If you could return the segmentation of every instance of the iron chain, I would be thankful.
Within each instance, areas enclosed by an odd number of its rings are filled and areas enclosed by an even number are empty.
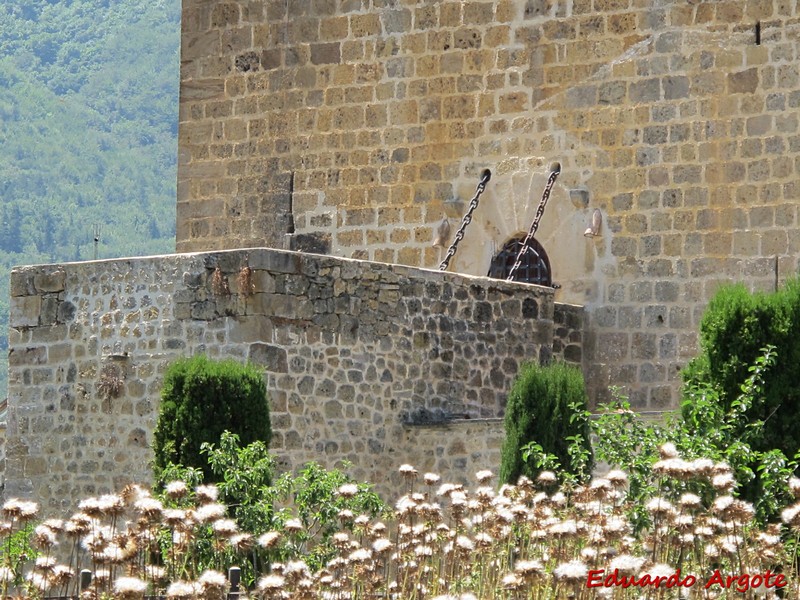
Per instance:
[[[529,250],[531,241],[533,240],[538,229],[539,223],[544,213],[546,205],[551,193],[552,188],[560,172],[560,165],[556,164],[549,177],[529,231],[523,242],[514,264],[508,274],[507,281],[513,281],[517,271],[520,267],[524,257]]]
[[[463,238],[466,228],[471,222],[473,213],[478,206],[480,196],[484,191],[487,184],[491,176],[491,172],[487,168],[482,174],[481,179],[476,189],[475,194],[470,202],[468,210],[464,216],[451,244],[444,258],[439,265],[439,270],[444,271],[448,268],[449,262],[456,253],[458,245]]]

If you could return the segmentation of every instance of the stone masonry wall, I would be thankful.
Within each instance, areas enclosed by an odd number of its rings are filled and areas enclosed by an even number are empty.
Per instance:
[[[268,245],[420,266],[435,266],[442,250],[432,247],[433,229],[447,215],[454,229],[484,167],[494,174],[451,269],[484,276],[492,256],[511,237],[528,229],[551,162],[558,159],[563,168],[537,237],[549,254],[560,302],[586,305],[584,361],[594,400],[604,400],[609,383],[627,387],[635,407],[657,409],[676,405],[678,370],[696,353],[696,331],[703,306],[722,281],[740,280],[755,288],[770,289],[797,271],[800,140],[797,111],[800,106],[800,16],[796,0],[364,0],[184,0],[179,147],[178,249],[182,251]],[[588,240],[582,235],[596,207],[604,216],[600,236]]]
[[[449,479],[463,479],[479,468],[496,468],[503,422],[478,419],[501,417],[509,385],[522,360],[538,360],[553,353],[553,290],[536,286],[340,258],[263,249],[15,268],[11,280],[9,421],[6,439],[5,496],[33,496],[52,511],[64,511],[83,495],[111,490],[131,481],[149,481],[150,446],[164,370],[175,358],[198,353],[251,361],[265,368],[272,409],[273,449],[285,469],[314,459],[330,467],[349,459],[354,477],[378,482],[381,492],[391,492],[396,467],[405,462],[438,469]],[[437,434],[447,426],[448,436]]]
[[[553,351],[555,359],[578,365],[583,365],[583,352],[585,328],[585,309],[581,306],[559,303],[554,303],[554,332]]]

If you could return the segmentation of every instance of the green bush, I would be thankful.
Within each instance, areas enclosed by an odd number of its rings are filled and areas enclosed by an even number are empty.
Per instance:
[[[155,480],[159,481],[161,472],[171,463],[201,469],[207,481],[214,480],[214,475],[206,457],[202,455],[201,448],[204,443],[218,444],[224,431],[230,431],[238,435],[244,445],[260,440],[268,447],[271,436],[269,408],[263,375],[257,368],[230,360],[218,361],[200,355],[192,358],[179,360],[170,366],[165,375],[162,393],[162,402],[153,440]]]
[[[500,480],[507,483],[515,483],[522,474],[531,478],[537,475],[540,468],[562,468],[565,472],[578,479],[586,479],[591,473],[593,461],[589,439],[589,426],[586,408],[586,393],[582,373],[578,368],[561,363],[542,366],[531,363],[523,366],[514,383],[508,398],[505,415],[505,427],[506,435],[503,447]],[[532,454],[538,455],[539,460],[526,460]]]
[[[776,293],[751,293],[742,285],[725,286],[716,293],[705,312],[700,327],[700,354],[684,369],[684,379],[688,390],[699,385],[709,385],[718,390],[722,412],[728,411],[742,392],[741,385],[748,377],[750,368],[762,354],[765,347],[774,347],[775,363],[760,395],[751,404],[741,420],[734,434],[743,434],[749,423],[763,422],[760,433],[751,437],[753,449],[761,451],[778,449],[791,458],[800,450],[800,367],[800,281],[792,280]],[[685,405],[684,416],[691,410],[691,405]]]
[[[269,532],[281,532],[279,540],[267,549],[256,545],[244,551],[216,542],[211,524],[197,524],[191,550],[191,560],[175,561],[178,555],[172,535],[162,538],[162,556],[171,573],[191,579],[188,570],[201,571],[207,568],[223,569],[235,565],[242,567],[242,578],[249,586],[254,583],[256,573],[271,562],[282,562],[303,559],[313,571],[320,570],[335,553],[334,534],[340,531],[364,533],[364,524],[356,523],[356,517],[363,515],[373,518],[384,515],[389,509],[368,483],[357,483],[344,472],[338,469],[328,470],[313,462],[306,463],[297,473],[285,472],[273,480],[275,462],[266,445],[259,441],[243,446],[236,435],[225,431],[217,444],[203,443],[202,452],[206,463],[218,477],[219,501],[228,507],[228,516],[233,518],[241,530],[257,536]],[[170,464],[163,472],[165,484],[174,481],[184,481],[190,489],[197,485],[199,470]],[[169,488],[165,485],[161,498],[167,507],[190,508],[197,503],[196,494],[190,491],[178,497],[170,497]],[[289,529],[285,525],[291,520],[299,521],[303,527]],[[346,461],[341,467],[346,470],[350,465]]]
[[[775,518],[783,507],[792,502],[789,481],[797,467],[797,460],[788,458],[778,449],[756,450],[753,441],[761,438],[761,421],[750,421],[744,417],[763,394],[768,377],[772,377],[776,356],[773,348],[767,346],[747,369],[747,376],[739,385],[740,394],[726,408],[720,400],[720,392],[716,387],[701,383],[687,387],[682,405],[682,415],[670,415],[663,424],[644,420],[632,410],[626,399],[618,397],[610,404],[599,407],[599,414],[592,422],[594,449],[597,457],[608,465],[626,470],[629,478],[630,519],[637,531],[652,526],[652,515],[647,507],[648,499],[661,495],[691,493],[699,496],[707,509],[718,493],[708,478],[696,476],[729,472],[734,479],[725,486],[725,492],[744,498],[754,505],[756,520],[762,523]],[[677,461],[671,459],[663,452],[666,442],[682,457]]]

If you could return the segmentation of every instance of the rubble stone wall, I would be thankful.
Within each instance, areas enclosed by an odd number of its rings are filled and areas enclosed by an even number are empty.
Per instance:
[[[737,280],[759,289],[771,289],[797,271],[800,247],[797,208],[800,191],[800,17],[797,2],[781,0],[299,0],[184,0],[179,146],[178,250],[187,251],[267,245],[419,266],[435,266],[442,251],[431,246],[436,226],[448,215],[453,231],[485,167],[494,173],[452,267],[456,271],[485,276],[492,256],[513,236],[528,230],[552,160],[563,167],[537,236],[550,257],[558,301],[586,306],[584,361],[595,401],[604,400],[610,383],[623,386],[639,409],[675,407],[680,369],[696,352],[698,322],[704,305],[722,282]],[[596,208],[603,218],[599,237],[582,236]]]
[[[446,478],[462,480],[479,468],[496,468],[506,394],[521,362],[551,356],[554,330],[553,292],[548,288],[402,266],[266,249],[243,250],[15,268],[11,280],[9,421],[6,439],[5,495],[34,497],[52,512],[69,510],[81,496],[117,489],[131,481],[148,482],[151,436],[157,415],[163,371],[175,358],[200,353],[255,363],[265,368],[272,413],[273,449],[282,468],[296,467],[312,459],[332,468],[350,460],[354,477],[377,482],[381,492],[392,492],[396,467],[405,462],[441,471]]]

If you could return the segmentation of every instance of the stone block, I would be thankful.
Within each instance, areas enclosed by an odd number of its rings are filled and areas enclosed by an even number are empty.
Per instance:
[[[755,92],[759,84],[758,68],[751,68],[743,71],[729,73],[727,77],[728,89],[728,93],[746,93],[751,94]]]
[[[627,90],[627,84],[623,81],[612,81],[601,84],[598,89],[598,103],[601,104],[617,105],[623,102],[626,96]]]
[[[259,251],[251,253],[249,260],[250,267],[254,269],[260,269],[276,273],[295,274],[300,272],[302,255],[298,253],[291,253],[275,251]]]
[[[33,327],[38,325],[42,307],[42,297],[37,295],[35,296],[12,296],[10,304],[10,314],[9,323],[11,327]]]
[[[239,7],[236,3],[226,2],[215,5],[211,14],[211,26],[215,28],[221,28],[238,24],[240,16],[240,11]]]
[[[378,14],[372,13],[353,15],[350,18],[350,32],[353,37],[361,37],[381,34],[381,22]]]
[[[182,102],[191,101],[199,101],[217,99],[223,99],[225,93],[224,80],[217,78],[209,78],[205,79],[198,79],[190,81],[183,81],[181,84],[181,98]],[[186,174],[185,168],[183,171]]]
[[[655,334],[636,332],[632,334],[631,345],[631,357],[637,359],[654,359],[656,356],[656,338]]]
[[[747,135],[754,136],[760,136],[764,135],[772,129],[772,115],[760,115],[758,116],[748,118],[746,122],[746,129]]]
[[[36,273],[33,278],[34,286],[37,292],[45,293],[59,292],[65,290],[65,271],[61,269],[54,271]]]
[[[411,29],[412,17],[411,11],[407,9],[398,9],[383,12],[381,16],[384,32],[388,34],[408,32]]]
[[[260,316],[239,316],[226,320],[228,325],[230,342],[238,343],[265,342],[272,340],[273,330],[272,323],[268,318]]]
[[[634,81],[629,86],[629,97],[632,102],[654,102],[660,100],[661,90],[660,80],[656,79],[644,79],[646,80]]]
[[[689,79],[685,76],[668,76],[663,79],[662,82],[665,100],[674,100],[688,97],[689,93]]]
[[[597,353],[601,360],[606,361],[618,361],[627,357],[628,353],[629,336],[624,333],[600,333],[597,337],[597,342],[598,346]]]
[[[249,346],[248,358],[249,362],[265,367],[269,372],[278,373],[288,373],[288,366],[287,353],[286,349],[278,346],[262,343],[254,343]]]
[[[42,299],[39,321],[41,325],[54,325],[57,321],[57,312],[59,303],[57,297],[47,296]]]
[[[292,234],[290,238],[290,249],[299,252],[315,254],[329,254],[331,246],[331,234],[326,232],[310,232],[308,233],[302,233]]]
[[[47,360],[47,348],[44,346],[34,346],[30,347],[25,347],[11,348],[8,355],[9,367],[15,367],[25,365],[39,365],[46,364]]]
[[[341,61],[341,44],[338,42],[332,42],[328,43],[323,43],[311,44],[310,48],[311,56],[311,62],[316,65],[333,64],[339,64]]]

